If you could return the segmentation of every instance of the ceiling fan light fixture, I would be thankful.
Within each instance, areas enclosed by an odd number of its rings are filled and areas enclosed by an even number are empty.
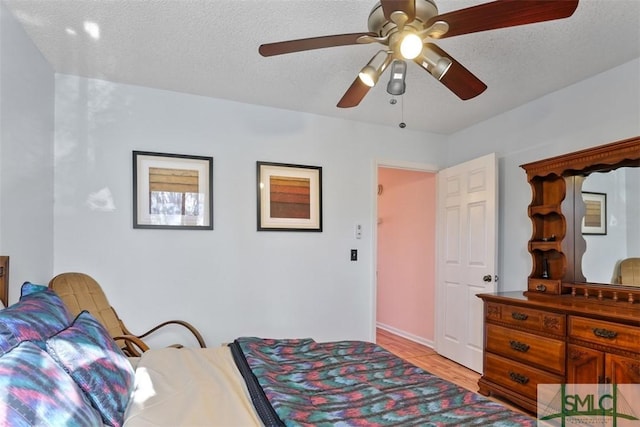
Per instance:
[[[437,80],[441,80],[447,72],[451,66],[452,62],[449,58],[445,58],[443,57],[437,62],[431,73]]]
[[[372,87],[376,84],[380,76],[384,71],[389,63],[391,58],[391,54],[383,50],[380,50],[375,54],[367,64],[360,72],[359,75],[360,80],[367,86]]]
[[[405,81],[407,66],[406,62],[402,60],[394,60],[391,67],[390,79],[387,86],[387,91],[389,94],[397,96],[405,93],[406,86]]]
[[[367,65],[360,71],[359,76],[360,80],[367,86],[372,87],[378,82],[379,74],[375,68],[371,66]]]
[[[422,55],[420,59],[421,66],[427,70],[430,74],[438,80],[441,80],[450,68],[453,62],[448,58],[440,55],[436,52],[427,46],[423,50]]]
[[[407,32],[403,37],[400,43],[400,52],[402,56],[406,59],[413,59],[417,57],[422,52],[423,46],[423,41],[418,35],[413,32]]]

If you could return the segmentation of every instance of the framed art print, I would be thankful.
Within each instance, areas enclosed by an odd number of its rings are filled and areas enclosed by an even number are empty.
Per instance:
[[[209,157],[133,151],[133,227],[145,229],[168,229],[213,230],[213,209],[212,188],[213,158]]]
[[[606,205],[606,193],[582,192],[582,196],[585,206],[585,214],[582,220],[582,234],[589,235],[606,235],[607,231],[606,222],[607,222],[606,215],[607,208]]]
[[[257,162],[257,231],[322,231],[322,167],[264,162]]]

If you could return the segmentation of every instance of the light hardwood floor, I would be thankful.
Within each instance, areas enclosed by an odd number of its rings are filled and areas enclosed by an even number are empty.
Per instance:
[[[394,354],[423,369],[431,373],[451,382],[474,392],[478,392],[478,387],[477,383],[480,377],[479,374],[455,362],[440,355],[430,348],[387,331],[378,328],[376,332],[376,338],[377,344]],[[507,402],[495,398],[491,398],[519,412],[524,412],[519,408],[515,407]]]

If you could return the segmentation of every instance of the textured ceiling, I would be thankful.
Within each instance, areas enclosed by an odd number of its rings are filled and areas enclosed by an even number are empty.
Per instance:
[[[298,38],[367,31],[367,17],[375,2],[369,0],[1,0],[18,19],[56,72],[90,77],[285,109],[393,126],[405,121],[409,129],[449,134],[636,58],[640,57],[640,0],[581,0],[574,15],[567,19],[472,34],[440,40],[436,43],[488,85],[488,90],[470,101],[462,101],[414,63],[409,64],[406,93],[393,106],[385,89],[388,71],[357,108],[337,109],[336,104],[362,67],[378,49],[379,45],[344,46],[264,58],[257,51],[259,44]],[[485,2],[481,0],[438,0],[440,14]],[[86,21],[99,25],[100,37],[93,40],[82,27]]]

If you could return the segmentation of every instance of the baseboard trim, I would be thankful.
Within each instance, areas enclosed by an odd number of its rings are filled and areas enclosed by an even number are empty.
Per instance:
[[[376,322],[376,327],[394,334],[409,340],[428,347],[434,349],[434,342],[432,341],[418,336],[399,329],[385,324],[380,322]]]

